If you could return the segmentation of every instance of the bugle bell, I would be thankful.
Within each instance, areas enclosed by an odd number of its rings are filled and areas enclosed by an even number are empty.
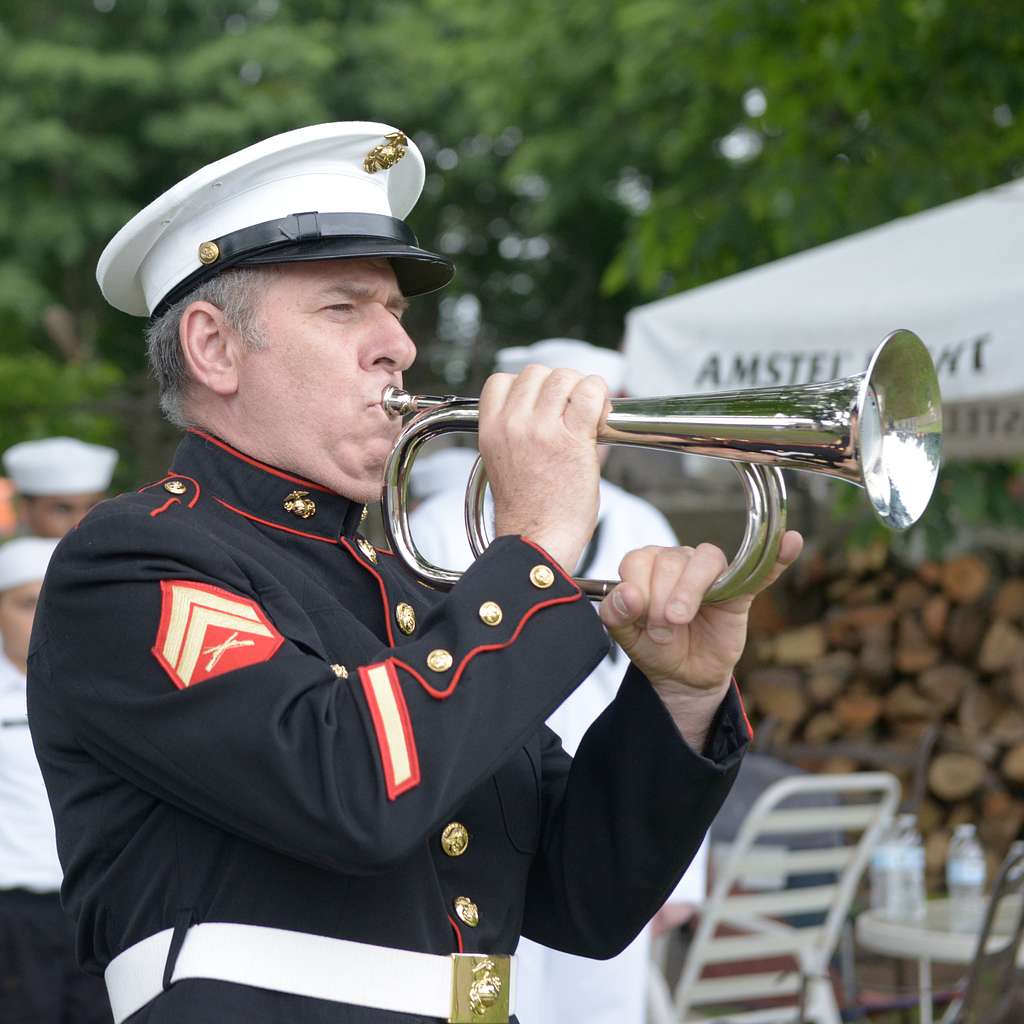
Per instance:
[[[941,461],[942,418],[940,392],[934,364],[923,342],[909,330],[897,330],[888,335],[874,352],[865,373],[818,384],[764,388],[704,395],[611,400],[611,410],[597,435],[600,443],[695,454],[732,461],[748,496],[746,527],[737,555],[706,595],[705,602],[720,602],[757,589],[775,564],[786,523],[786,493],[781,468],[812,471],[861,485],[878,519],[890,529],[905,530],[922,516],[932,493]],[[391,386],[384,389],[381,406],[392,415],[416,414],[403,429],[386,465],[382,502],[385,531],[393,551],[419,580],[431,587],[450,589],[462,574],[434,565],[421,556],[412,538],[407,513],[410,468],[422,446],[431,438],[450,432],[476,432],[479,420],[479,401],[451,396],[414,396]],[[472,550],[478,558],[490,542],[484,516],[485,470],[479,458],[469,478],[466,501],[466,529]],[[618,581],[576,579],[576,583],[594,600],[601,600]]]

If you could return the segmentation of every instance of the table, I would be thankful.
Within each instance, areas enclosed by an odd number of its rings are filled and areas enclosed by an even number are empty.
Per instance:
[[[857,916],[855,924],[856,937],[859,944],[869,951],[903,959],[917,960],[920,998],[919,1018],[922,1024],[933,1024],[931,962],[968,965],[973,961],[978,941],[977,932],[955,931],[951,928],[951,908],[949,899],[928,900],[924,919],[916,922],[889,920],[875,911],[864,911]],[[997,951],[1006,943],[1020,912],[1020,901],[1008,896],[1001,901],[986,947],[990,951]],[[1018,963],[1024,967],[1024,946]]]

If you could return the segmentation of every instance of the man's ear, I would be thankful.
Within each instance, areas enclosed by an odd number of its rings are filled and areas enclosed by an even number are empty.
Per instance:
[[[227,397],[238,391],[238,373],[239,337],[237,332],[228,325],[221,310],[209,302],[198,301],[190,304],[182,314],[179,327],[179,337],[182,353],[190,378],[219,395]]]

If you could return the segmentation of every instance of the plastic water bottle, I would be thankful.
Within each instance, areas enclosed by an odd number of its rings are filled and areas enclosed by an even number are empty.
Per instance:
[[[897,919],[907,921],[920,921],[925,915],[925,854],[922,840],[916,826],[916,819],[914,815],[901,815],[898,820],[901,824],[896,884],[893,886],[896,891],[896,905],[892,916]]]
[[[870,865],[870,909],[885,917],[890,917],[890,907],[893,901],[892,892],[894,871],[897,861],[898,827],[895,819],[882,835],[871,856]]]
[[[983,851],[976,837],[974,824],[964,824],[956,827],[949,849],[946,868],[946,878],[950,901],[950,921],[953,931],[980,932],[984,908],[984,892],[986,877],[986,864]]]

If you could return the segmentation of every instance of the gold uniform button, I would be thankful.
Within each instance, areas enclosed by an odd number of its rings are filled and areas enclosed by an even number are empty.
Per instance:
[[[461,896],[454,899],[454,907],[457,915],[462,922],[471,927],[476,927],[479,922],[479,911],[477,905],[467,897]]]
[[[210,241],[205,241],[198,246],[198,256],[200,261],[204,266],[213,264],[220,258],[220,249],[216,242]]]
[[[416,627],[416,618],[414,609],[408,603],[402,602],[395,607],[395,614],[396,620],[401,631],[407,635],[411,635],[414,631]]]
[[[357,538],[357,545],[366,558],[373,564],[377,563],[378,556],[376,551],[372,545],[363,537]]]
[[[533,567],[530,572],[529,577],[532,584],[539,589],[546,589],[551,587],[555,580],[555,575],[553,571],[549,566],[541,564]]]
[[[166,491],[174,495],[183,495],[187,490],[187,486],[182,480],[169,480],[162,485]]]
[[[469,837],[468,829],[462,823],[453,821],[444,828],[441,837],[442,850],[450,857],[458,857],[465,853],[468,847]]]
[[[480,606],[479,613],[480,618],[487,626],[496,626],[502,621],[503,615],[502,611],[499,605],[492,601],[488,601]]]
[[[453,658],[450,652],[444,649],[434,649],[428,655],[426,661],[428,667],[435,672],[444,672],[451,668],[453,662]]]
[[[283,508],[287,511],[300,518],[305,519],[311,518],[316,513],[317,507],[314,501],[308,497],[309,491],[296,490],[289,493],[283,501]]]
[[[368,508],[365,504],[360,515],[360,523],[364,523],[368,515]]]
[[[347,679],[349,674],[347,669],[344,665],[335,663],[330,666],[336,677],[343,679]]]

